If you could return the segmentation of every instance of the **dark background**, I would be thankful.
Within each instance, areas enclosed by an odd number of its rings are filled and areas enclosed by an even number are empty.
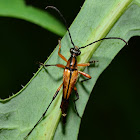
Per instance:
[[[122,49],[120,53],[116,57],[108,68],[101,75],[97,82],[86,108],[82,121],[79,135],[78,139],[81,140],[87,139],[102,140],[140,140],[140,104],[139,100],[140,98],[139,85],[140,73],[139,60],[140,46],[139,48],[140,41],[140,37],[134,37],[129,40],[129,45]],[[0,62],[1,66],[0,73],[1,81],[0,79],[1,90],[0,97],[3,99],[8,97],[13,94],[17,93],[21,89],[21,85],[25,85],[31,78],[38,68],[37,61],[44,62],[53,50],[56,45],[57,45],[59,36],[56,35],[38,26],[22,20],[17,19],[0,17],[0,41],[1,45],[0,58]],[[45,6],[50,5],[56,6],[62,12],[68,23],[69,26],[76,16],[80,9],[84,1],[84,0],[77,1],[71,0],[72,1],[61,0],[57,1],[35,0],[26,0],[26,4],[32,5],[39,8],[44,9]],[[58,16],[55,12],[51,14]]]

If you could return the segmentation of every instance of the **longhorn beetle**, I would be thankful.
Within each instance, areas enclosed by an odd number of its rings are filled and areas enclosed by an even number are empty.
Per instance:
[[[52,99],[47,108],[41,117],[38,121],[26,136],[24,139],[28,139],[27,138],[31,133],[34,129],[44,117],[46,113],[53,101],[55,99],[59,92],[62,86],[63,86],[63,94],[62,101],[60,107],[62,112],[63,122],[64,123],[66,122],[67,110],[69,103],[69,99],[73,89],[74,89],[76,97],[78,97],[74,100],[74,104],[79,98],[79,95],[77,89],[75,85],[78,78],[78,74],[82,74],[84,76],[88,78],[82,81],[85,81],[91,79],[91,77],[90,75],[85,73],[86,72],[78,71],[78,66],[82,66],[87,67],[85,66],[90,66],[90,64],[97,62],[95,61],[91,61],[87,63],[77,64],[77,55],[78,57],[81,53],[80,49],[84,48],[102,40],[109,39],[117,39],[121,40],[127,44],[127,43],[124,39],[117,37],[113,37],[103,38],[95,41],[87,45],[81,47],[75,46],[75,45],[72,39],[69,28],[68,27],[66,21],[64,17],[61,13],[56,7],[52,6],[48,6],[44,9],[50,8],[53,9],[60,15],[64,22],[68,32],[70,39],[71,42],[73,46],[70,50],[71,55],[68,61],[61,53],[60,55],[61,44],[60,40],[58,40],[59,46],[58,54],[60,58],[67,62],[66,66],[65,66],[61,64],[50,65],[46,65],[42,63],[39,64],[46,67],[52,66],[61,67],[59,68],[64,68],[63,77],[63,82],[59,87],[55,93]],[[78,116],[80,117],[78,113],[75,104],[75,109]]]

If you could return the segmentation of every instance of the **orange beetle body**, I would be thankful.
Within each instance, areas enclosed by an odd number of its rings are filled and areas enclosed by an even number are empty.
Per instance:
[[[68,61],[63,73],[63,95],[62,99],[61,106],[60,105],[62,112],[62,116],[64,116],[65,117],[67,113],[67,109],[69,101],[69,98],[76,83],[78,77],[78,73],[77,60],[75,56],[71,56],[69,60]]]

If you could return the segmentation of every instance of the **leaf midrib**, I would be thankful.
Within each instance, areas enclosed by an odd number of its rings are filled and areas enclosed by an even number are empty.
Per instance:
[[[91,31],[90,39],[85,43],[88,44],[96,40],[98,40],[105,37],[109,32],[112,28],[116,22],[126,10],[131,2],[133,1],[131,0],[125,0],[120,3],[121,4],[116,3],[116,4],[112,10],[111,8],[112,12],[110,10],[104,19],[105,20],[101,21],[96,30],[96,32],[97,36],[96,36],[93,41],[93,38],[95,33],[95,29],[92,33]],[[99,46],[101,42],[97,43],[96,43],[92,45],[91,46],[93,47],[88,47],[85,49],[81,50],[84,55],[80,60],[79,63],[84,63],[89,61],[95,51]],[[81,67],[80,70],[81,70],[85,69]],[[87,54],[89,55],[86,55]]]

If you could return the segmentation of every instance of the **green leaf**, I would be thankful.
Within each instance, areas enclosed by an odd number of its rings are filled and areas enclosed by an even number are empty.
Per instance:
[[[66,30],[62,24],[57,20],[49,14],[46,12],[41,10],[34,7],[29,6],[25,5],[24,1],[22,0],[0,0],[0,16],[6,17],[10,17],[22,19],[33,23],[38,25],[52,32],[61,36],[63,36],[66,31]]]
[[[59,86],[62,82],[63,69],[52,67],[42,68],[42,66],[39,70],[26,86],[20,91],[16,94],[8,99],[2,100],[0,102],[0,139],[3,140],[7,139],[12,140],[22,140],[37,122],[47,107],[51,100],[55,92]],[[120,37],[128,41],[132,36],[136,35],[140,35],[140,20],[139,15],[140,7],[136,1],[128,0],[108,0],[104,1],[100,0],[87,0],[82,7],[80,12],[71,27],[70,30],[74,43],[79,46],[83,46],[94,41],[104,37]],[[76,103],[78,112],[82,116],[90,94],[94,85],[99,76],[111,62],[117,54],[123,47],[125,43],[119,40],[104,40],[103,42],[97,43],[82,50],[81,54],[78,58],[78,63],[84,63],[90,60],[96,60],[100,61],[93,67],[84,68],[86,69],[84,71],[92,76],[92,79],[82,84],[78,81],[76,85],[80,98]],[[76,114],[74,110],[73,103],[70,103],[70,107],[68,113],[66,126],[65,124],[64,126],[60,120],[61,114],[60,105],[62,94],[62,88],[57,97],[52,104],[45,117],[34,130],[28,138],[34,140],[48,140],[53,138],[57,140],[61,139],[72,140],[78,139],[77,138],[81,120]],[[62,46],[61,53],[68,59],[70,56],[69,50],[72,46],[68,34],[66,34],[62,40]],[[50,56],[46,62],[48,64],[56,64],[58,63],[67,64],[59,58],[57,54],[58,52],[58,46]],[[83,71],[83,68],[78,69]],[[80,80],[84,78],[81,76]]]

